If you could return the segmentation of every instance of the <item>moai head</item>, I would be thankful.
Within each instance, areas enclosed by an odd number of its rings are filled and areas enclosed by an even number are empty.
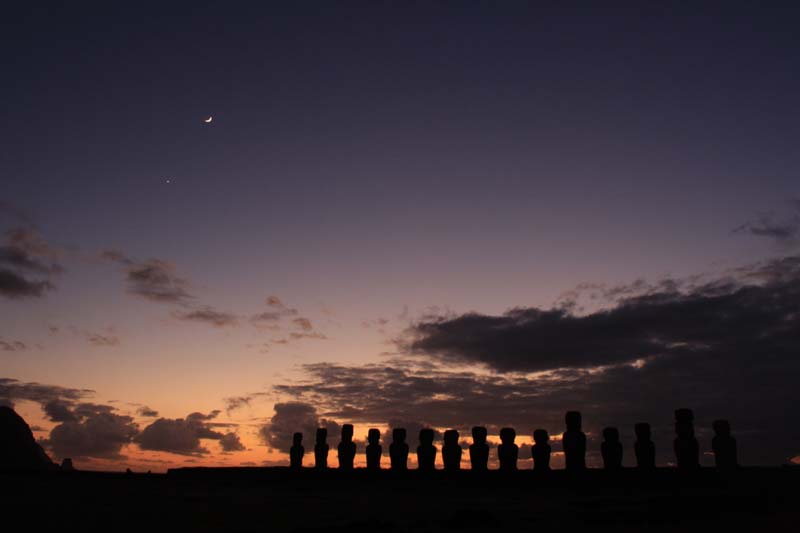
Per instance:
[[[513,444],[515,439],[516,435],[514,428],[505,427],[500,430],[500,437],[503,444]]]
[[[456,430],[451,429],[444,432],[443,440],[445,446],[458,446],[458,441],[459,435]]]
[[[719,420],[715,420],[712,425],[714,431],[717,436],[725,436],[725,437],[729,436],[731,432],[730,425],[728,420],[721,419]]]
[[[353,435],[353,424],[343,424],[341,430],[341,438],[342,442],[351,442]]]
[[[368,440],[369,444],[373,445],[377,445],[379,444],[380,436],[380,432],[379,430],[375,428],[371,428],[368,432]]]
[[[618,443],[620,439],[619,432],[616,427],[607,427],[603,429],[603,437],[605,442],[612,443]]]
[[[565,420],[566,426],[568,431],[581,431],[582,420],[581,419],[581,413],[578,411],[568,411],[565,416]]]
[[[636,423],[635,426],[635,433],[638,440],[644,442],[651,440],[651,429],[649,423]]]
[[[404,443],[406,439],[406,430],[403,428],[394,428],[392,434],[393,442],[398,443]]]
[[[549,441],[549,436],[547,431],[543,429],[536,429],[533,434],[533,437],[536,444],[545,444]]]
[[[318,428],[316,432],[316,443],[319,444],[326,444],[327,436],[327,429],[325,428]]]
[[[298,446],[302,445],[303,434],[301,432],[297,432],[293,434],[293,446]]]
[[[420,429],[419,436],[419,441],[420,445],[424,446],[428,446],[432,445],[434,438],[434,433],[433,429],[428,428]]]
[[[487,436],[487,429],[482,426],[476,426],[472,428],[472,438],[474,443],[478,444],[482,444],[486,442]]]

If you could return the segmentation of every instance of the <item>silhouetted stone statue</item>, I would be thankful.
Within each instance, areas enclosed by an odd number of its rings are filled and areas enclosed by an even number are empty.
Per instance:
[[[299,432],[293,433],[293,444],[290,450],[290,467],[294,469],[298,469],[302,468],[302,463],[305,451],[305,450],[302,444],[303,434]]]
[[[382,452],[382,447],[380,444],[380,431],[374,427],[368,430],[368,444],[366,448],[367,468],[371,470],[379,470]]]
[[[487,437],[487,429],[482,426],[476,426],[472,428],[472,435],[473,443],[469,447],[469,451],[471,466],[472,470],[484,471],[488,469],[489,446],[486,441]]]
[[[699,468],[699,446],[694,434],[694,429],[693,425],[694,419],[693,413],[691,409],[682,408],[675,411],[675,424],[676,438],[674,441],[674,450],[676,457],[677,467],[682,470],[693,470]]]
[[[502,428],[500,431],[500,435],[501,443],[498,447],[498,457],[500,465],[500,470],[505,471],[512,471],[517,469],[518,452],[519,448],[514,442],[516,435],[514,428]]]
[[[537,429],[533,432],[534,443],[532,447],[533,469],[537,471],[548,471],[550,467],[551,447],[549,443],[549,436],[547,431],[543,429]]]
[[[329,450],[329,447],[326,441],[327,439],[327,428],[318,428],[316,432],[316,441],[314,449],[315,459],[315,467],[318,469],[327,469],[327,458]]]
[[[605,470],[617,471],[622,468],[623,447],[620,441],[619,430],[615,427],[608,427],[603,430],[603,435],[604,441],[601,445],[601,453]]]
[[[70,472],[75,471],[75,469],[71,458],[64,458],[60,466],[61,470],[65,472]]]
[[[651,429],[649,423],[637,423],[635,426],[636,441],[634,445],[637,465],[640,470],[651,470],[655,469],[655,446],[651,438]]]
[[[459,435],[456,430],[451,429],[444,432],[442,454],[443,457],[444,469],[448,471],[453,471],[460,470],[461,459],[463,451],[458,441]]]
[[[353,424],[343,424],[341,431],[341,441],[337,447],[339,466],[340,469],[345,470],[352,470],[355,456],[356,454],[356,445],[353,441]]]
[[[418,469],[422,471],[431,471],[435,470],[435,459],[437,451],[436,447],[433,445],[434,435],[433,429],[428,428],[420,429],[419,436],[419,445],[417,449]]]
[[[562,444],[565,457],[565,469],[571,471],[581,471],[585,469],[586,437],[581,428],[582,422],[581,417],[581,413],[577,411],[568,411],[565,416],[566,430],[563,434],[562,439]]]
[[[712,440],[712,448],[715,458],[715,464],[718,469],[723,470],[729,470],[734,469],[738,466],[737,453],[737,446],[735,438],[732,437],[729,422],[726,420],[715,420],[712,425],[715,434]]]
[[[403,428],[394,428],[392,435],[393,441],[390,445],[390,454],[391,470],[396,471],[402,471],[407,469],[407,462],[409,450],[409,445],[405,442],[406,438],[406,430]]]
[[[55,465],[36,441],[30,428],[23,418],[18,415],[12,408],[5,406],[0,406],[0,469],[17,469],[22,470],[57,469]]]

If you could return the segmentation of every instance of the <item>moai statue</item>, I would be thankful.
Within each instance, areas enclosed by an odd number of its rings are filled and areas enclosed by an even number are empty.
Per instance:
[[[339,469],[342,470],[352,470],[355,456],[356,454],[356,445],[353,441],[353,424],[343,424],[341,430],[341,441],[337,448],[338,453]]]
[[[444,432],[444,442],[442,452],[444,467],[445,471],[455,471],[460,470],[461,459],[463,451],[458,441],[459,435],[456,430],[451,429]]]
[[[426,428],[419,431],[419,446],[417,447],[418,469],[421,471],[431,471],[435,470],[435,459],[437,452],[437,448],[433,445],[434,437],[434,429]]]
[[[395,428],[392,435],[393,441],[390,445],[390,452],[391,470],[396,471],[403,471],[407,469],[407,462],[409,450],[409,445],[405,442],[406,438],[406,430],[403,428]]]
[[[482,426],[476,426],[472,428],[472,435],[473,443],[469,447],[469,453],[472,470],[481,471],[486,471],[488,468],[489,446],[487,442],[487,429]]]
[[[534,444],[532,447],[533,467],[535,471],[546,471],[550,470],[551,447],[549,443],[549,436],[547,431],[543,429],[536,429],[533,434]]]
[[[619,471],[622,467],[622,462],[623,448],[620,439],[619,430],[615,427],[608,427],[603,430],[603,435],[604,441],[601,445],[601,453],[605,469],[611,471]]]
[[[303,434],[299,432],[293,433],[293,443],[290,452],[290,467],[293,469],[298,469],[302,468],[302,463],[305,450],[302,444]]]
[[[327,458],[329,450],[329,447],[326,441],[327,439],[327,428],[318,428],[316,432],[316,440],[314,449],[315,459],[315,468],[320,469],[327,469]]]
[[[635,428],[636,439],[635,446],[635,451],[637,466],[640,470],[651,470],[655,469],[655,446],[651,438],[651,429],[649,423],[636,423]]]
[[[565,457],[565,468],[569,471],[583,471],[586,467],[585,459],[586,447],[586,436],[581,429],[581,413],[577,411],[568,411],[565,416],[566,430],[562,436],[562,444]]]
[[[380,431],[374,427],[368,430],[368,444],[366,448],[367,466],[368,470],[379,470],[382,452],[382,448],[379,443],[380,439]]]
[[[737,444],[735,439],[731,434],[730,423],[726,420],[715,420],[712,425],[715,434],[712,440],[712,448],[715,458],[715,464],[718,470],[729,470],[734,469],[738,466],[737,453]]]
[[[675,425],[676,437],[674,441],[674,450],[676,457],[677,467],[682,470],[694,470],[699,468],[699,446],[694,434],[694,429],[693,425],[694,419],[693,413],[691,409],[682,408],[675,411]]]
[[[518,452],[519,450],[518,446],[514,442],[516,435],[514,428],[501,428],[500,433],[501,443],[498,447],[498,457],[500,465],[500,470],[505,471],[513,471],[517,469]]]

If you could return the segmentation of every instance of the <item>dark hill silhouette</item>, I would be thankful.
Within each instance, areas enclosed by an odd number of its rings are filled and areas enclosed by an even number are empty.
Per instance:
[[[23,418],[18,415],[12,408],[5,406],[0,406],[0,469],[11,470],[36,470],[57,469],[55,465],[36,441],[30,428]]]

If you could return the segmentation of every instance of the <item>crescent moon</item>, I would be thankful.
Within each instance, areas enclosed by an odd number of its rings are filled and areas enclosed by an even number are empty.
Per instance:
[[[211,123],[213,119],[213,117],[211,116],[207,117],[209,118],[204,119],[204,122],[207,123]]]

